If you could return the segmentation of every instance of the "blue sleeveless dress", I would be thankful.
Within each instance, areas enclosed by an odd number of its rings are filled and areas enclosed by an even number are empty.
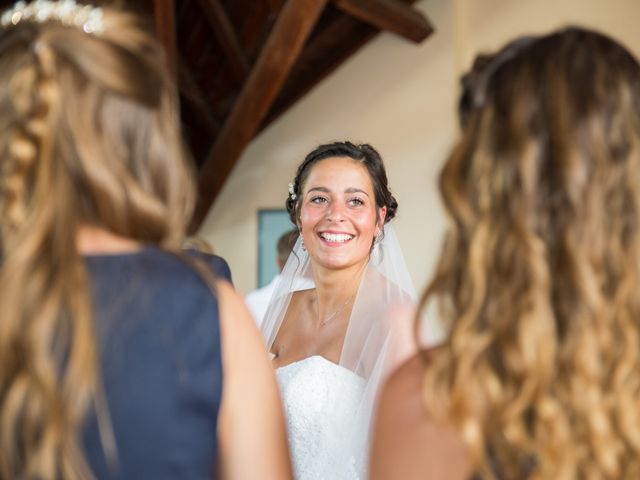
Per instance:
[[[84,447],[91,469],[98,479],[215,479],[217,448],[216,430],[222,390],[222,371],[217,301],[208,285],[194,269],[176,255],[149,247],[130,254],[87,256],[86,261],[90,279],[96,330],[101,353],[101,374],[117,451],[113,462],[103,450],[95,414],[89,415],[84,433]]]

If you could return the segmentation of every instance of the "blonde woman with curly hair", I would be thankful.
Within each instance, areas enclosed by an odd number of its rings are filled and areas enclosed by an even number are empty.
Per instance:
[[[640,153],[640,65],[625,48],[603,34],[571,27],[545,36],[520,39],[476,63],[476,70],[464,79],[461,106],[463,131],[442,172],[439,185],[450,221],[437,271],[421,302],[422,312],[433,302],[441,318],[449,324],[449,338],[441,347],[423,352],[404,364],[389,381],[381,398],[372,457],[373,480],[398,479],[640,479]]]
[[[0,477],[6,479],[121,479],[291,478],[284,426],[274,375],[260,337],[240,299],[227,282],[215,280],[179,249],[194,203],[194,177],[180,144],[178,101],[159,46],[137,16],[112,8],[78,5],[72,0],[19,2],[0,17],[0,312]]]

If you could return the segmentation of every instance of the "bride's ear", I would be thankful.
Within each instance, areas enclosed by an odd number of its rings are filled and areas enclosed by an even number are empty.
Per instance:
[[[387,211],[387,208],[388,207],[384,206],[378,209],[378,217],[377,226],[379,230],[382,230],[384,227]]]

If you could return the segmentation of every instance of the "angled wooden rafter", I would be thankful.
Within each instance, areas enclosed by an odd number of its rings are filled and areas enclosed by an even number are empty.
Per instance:
[[[267,0],[267,3],[269,7],[272,11],[277,10],[281,7],[284,0]]]
[[[220,123],[215,117],[208,104],[205,96],[203,92],[193,76],[188,66],[183,62],[179,60],[178,71],[178,81],[183,95],[195,108],[200,117],[208,128],[210,132],[216,132],[221,127]]]
[[[210,207],[246,146],[258,130],[260,125],[283,85],[287,76],[323,10],[328,0],[287,0],[280,13],[269,36],[226,121],[212,148],[202,166],[198,182],[199,198],[191,225],[193,230],[197,229],[204,219]]]
[[[238,39],[236,32],[225,10],[218,0],[198,0],[202,10],[225,53],[234,74],[238,80],[243,81],[246,79],[250,71],[250,65]]]
[[[347,59],[370,40],[379,33],[378,29],[360,21],[349,15],[339,15],[329,23],[309,40],[296,64],[290,73],[290,77],[285,84],[280,95],[271,108],[267,117],[259,128],[263,129],[322,81]],[[349,38],[351,42],[345,42],[344,38]]]
[[[432,24],[423,14],[409,5],[399,0],[333,0],[334,4],[344,12],[380,29],[395,33],[415,43],[420,43],[434,31]]]

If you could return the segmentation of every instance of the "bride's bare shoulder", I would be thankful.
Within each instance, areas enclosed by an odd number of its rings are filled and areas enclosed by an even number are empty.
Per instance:
[[[423,380],[428,364],[429,354],[415,354],[397,369],[387,382],[380,397],[372,452],[371,475],[372,480],[382,480],[400,478],[407,480],[422,478],[455,479],[468,479],[473,472],[465,445],[456,429],[445,422],[438,422],[431,416],[423,401]]]

